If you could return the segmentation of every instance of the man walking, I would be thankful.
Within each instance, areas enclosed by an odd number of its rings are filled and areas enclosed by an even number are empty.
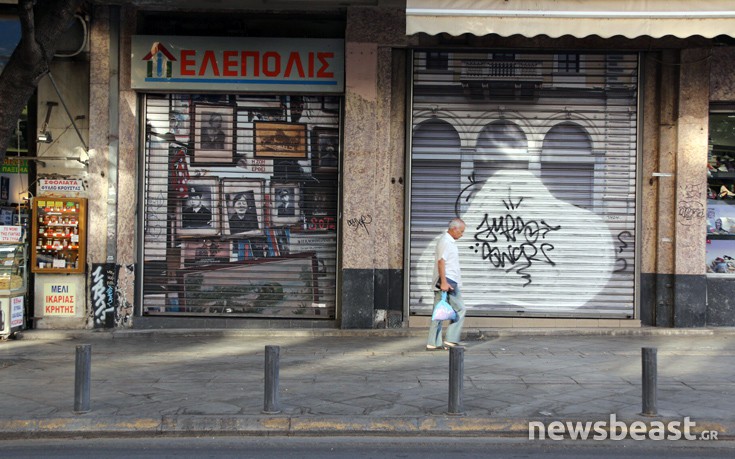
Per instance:
[[[463,234],[466,226],[463,220],[459,218],[454,218],[449,222],[447,231],[440,237],[435,250],[435,257],[433,281],[434,295],[434,304],[438,303],[441,298],[442,292],[448,292],[447,299],[456,313],[456,317],[447,328],[445,340],[442,345],[442,321],[432,321],[430,327],[426,350],[438,350],[461,345],[460,337],[466,310],[465,309],[461,293],[462,284],[458,250],[456,242]]]

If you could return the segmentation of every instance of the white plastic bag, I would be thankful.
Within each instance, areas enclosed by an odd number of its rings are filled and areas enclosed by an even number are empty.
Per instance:
[[[456,313],[449,303],[447,301],[447,292],[442,291],[442,296],[439,302],[435,305],[432,316],[432,320],[456,320]]]

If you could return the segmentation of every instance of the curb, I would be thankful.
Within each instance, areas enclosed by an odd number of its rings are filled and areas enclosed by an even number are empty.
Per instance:
[[[164,416],[160,418],[103,418],[85,415],[74,417],[39,419],[20,419],[0,420],[0,439],[43,438],[54,438],[74,436],[89,438],[130,436],[135,437],[213,435],[286,436],[399,436],[404,437],[445,436],[529,438],[529,421],[539,421],[546,425],[550,423],[550,419],[500,419],[454,416],[407,417],[348,417],[255,416],[200,416],[194,415]],[[697,422],[692,432],[699,440],[704,432],[716,431],[718,440],[732,440],[735,436],[735,423],[709,422]],[[623,422],[641,421],[646,427],[641,433],[645,435],[655,429],[656,422],[682,421],[678,419],[651,418],[641,418]],[[591,430],[588,439],[592,439],[599,430]],[[559,419],[563,423],[576,421]],[[583,420],[579,422],[596,422]]]
[[[103,329],[83,330],[23,330],[16,333],[16,338],[26,340],[49,340],[98,339],[120,339],[167,336],[216,337],[366,337],[426,337],[426,328],[402,328],[400,329],[229,329],[119,329],[109,330]],[[694,336],[735,335],[735,328],[730,327],[720,328],[662,328],[514,328],[478,329],[466,328],[463,334],[463,339],[479,341],[491,338],[525,336]]]

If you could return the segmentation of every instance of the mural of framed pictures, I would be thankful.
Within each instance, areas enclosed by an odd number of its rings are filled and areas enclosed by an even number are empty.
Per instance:
[[[304,171],[304,167],[299,161],[291,159],[273,159],[273,172],[272,177],[277,180],[285,181],[294,180],[303,180],[305,176],[311,175]]]
[[[220,208],[219,185],[217,177],[201,177],[190,179],[187,184],[186,197],[177,202],[177,234],[185,236],[215,235],[219,233],[219,220]]]
[[[253,107],[247,108],[249,113],[248,118],[249,122],[256,122],[260,121],[265,122],[275,122],[286,121],[283,107],[279,106],[272,107]]]
[[[255,158],[306,158],[307,154],[306,139],[306,124],[278,122],[260,122],[256,121],[254,124],[254,154]]]
[[[295,123],[300,121],[304,110],[304,98],[301,96],[287,96],[288,117],[290,121]]]
[[[235,107],[227,105],[194,105],[194,149],[191,161],[193,165],[230,165],[234,163],[235,138],[236,128]]]
[[[225,202],[225,216],[223,220],[223,234],[241,237],[264,235],[263,229],[264,225],[264,181],[259,179],[222,179],[222,191]]]
[[[249,262],[189,270],[183,274],[184,301],[187,308],[194,308],[204,312],[221,312],[236,313],[255,314],[267,316],[301,313],[319,300],[315,256],[309,252],[279,259],[262,259]]]
[[[274,225],[284,225],[295,224],[300,221],[301,211],[301,196],[298,182],[271,182],[271,196],[272,210],[271,218]]]
[[[336,230],[337,211],[337,195],[336,188],[337,186],[335,174],[324,174],[317,176],[319,182],[312,182],[305,184],[304,191],[304,198],[302,208],[306,217],[306,230],[310,232],[315,231],[332,231]]]
[[[183,241],[181,252],[181,267],[188,267],[230,262],[231,242],[212,239],[204,239],[202,240]]]
[[[169,112],[169,131],[174,135],[177,140],[187,140],[189,136],[190,122],[190,118],[186,108],[181,109],[174,109]]]
[[[235,162],[237,166],[244,169],[256,177],[265,179],[273,175],[273,160],[264,158],[254,158],[254,129],[252,119],[253,113],[250,108],[237,108],[237,135],[235,155]],[[252,110],[258,110],[257,108]]]
[[[333,96],[323,96],[322,101],[322,111],[329,113],[339,113],[339,97]]]
[[[339,154],[339,132],[337,128],[318,127],[314,127],[311,134],[312,148],[312,159],[314,171],[317,173],[335,171],[337,170]]]

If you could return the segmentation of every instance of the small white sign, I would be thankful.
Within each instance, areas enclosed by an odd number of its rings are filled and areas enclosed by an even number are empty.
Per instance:
[[[82,180],[76,179],[39,179],[39,192],[82,192],[84,189]]]
[[[54,259],[52,265],[53,268],[57,268],[62,269],[66,268],[66,261],[63,259]]]
[[[13,328],[18,327],[23,325],[24,319],[24,297],[22,296],[11,298],[11,314],[10,327]]]
[[[22,242],[23,234],[23,228],[20,226],[0,226],[0,242]]]

